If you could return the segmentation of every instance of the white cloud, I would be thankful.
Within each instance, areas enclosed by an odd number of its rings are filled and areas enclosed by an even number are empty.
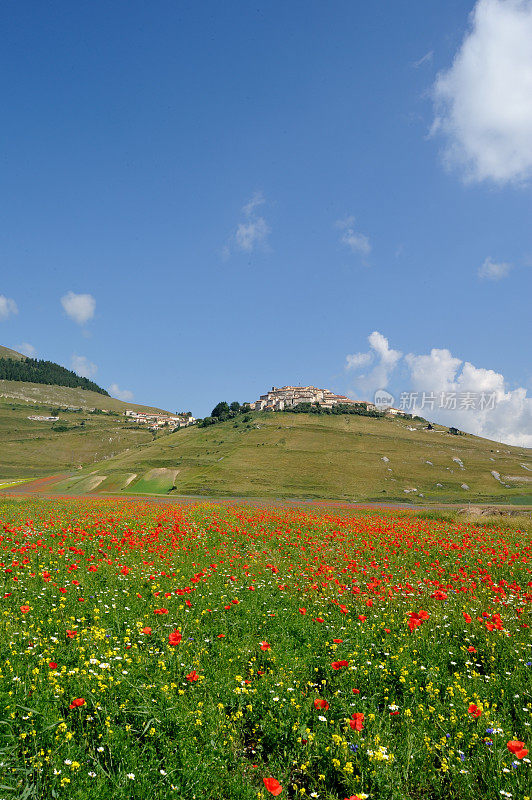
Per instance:
[[[422,387],[424,391],[429,387],[431,392],[447,391],[449,386],[453,381],[457,370],[461,363],[461,359],[453,357],[448,349],[432,349],[429,355],[418,355],[410,354],[406,355],[405,360],[409,367],[413,386],[417,388]]]
[[[487,257],[479,269],[478,272],[479,277],[491,280],[499,280],[502,278],[507,276],[511,268],[511,264],[503,262],[493,262],[491,258]]]
[[[81,377],[92,378],[96,375],[97,367],[94,363],[89,361],[87,357],[74,354],[71,360],[72,369]]]
[[[346,359],[347,363],[346,365],[347,369],[358,369],[367,365],[372,362],[372,357],[371,353],[368,352],[364,353],[358,353],[347,355]]]
[[[238,225],[235,235],[235,240],[238,248],[246,252],[252,252],[257,246],[265,241],[270,229],[264,218],[259,217],[243,222]]]
[[[120,389],[117,383],[114,383],[109,386],[108,390],[110,395],[120,400],[127,401],[133,400],[134,394],[129,390],[123,389],[125,390]]]
[[[355,221],[354,216],[349,216],[344,219],[336,221],[336,227],[340,229],[342,233],[339,240],[350,249],[352,253],[367,256],[371,251],[371,245],[369,239],[365,234],[355,231],[354,225]]]
[[[0,321],[6,321],[10,315],[18,314],[18,309],[17,305],[13,299],[5,297],[4,295],[0,295]]]
[[[469,433],[510,444],[528,447],[532,447],[532,399],[522,387],[512,390],[508,388],[503,375],[490,369],[480,368],[452,356],[449,350],[432,349],[429,355],[407,355],[405,359],[410,369],[412,387],[421,397],[423,392],[436,394],[434,411],[420,410],[421,415],[448,425],[453,425]],[[442,391],[448,399],[450,393],[456,396],[456,408],[439,408],[440,402],[438,395]],[[468,392],[476,395],[475,408],[461,407]],[[480,409],[480,395],[485,394],[485,407]]]
[[[25,342],[16,347],[16,350],[22,354],[27,356],[34,359],[37,355],[37,351],[35,347],[29,343]]]
[[[96,302],[93,296],[89,294],[77,294],[70,291],[61,298],[61,303],[67,315],[78,324],[82,325],[92,319],[94,315]]]
[[[471,16],[471,24],[451,67],[438,75],[434,88],[435,118],[432,131],[441,133],[446,139],[444,154],[448,164],[461,167],[465,180],[474,181],[490,180],[499,184],[524,181],[532,176],[532,0],[478,0]]]
[[[251,199],[243,206],[242,210],[245,215],[249,217],[254,214],[256,209],[265,204],[265,199],[262,192],[255,192]]]
[[[359,369],[372,363],[376,364],[369,373],[357,376],[355,383],[356,394],[361,394],[367,400],[377,389],[385,389],[388,385],[391,376],[402,356],[402,352],[391,349],[387,338],[377,331],[373,331],[367,339],[370,346],[370,351],[365,353],[355,353],[346,357],[346,368],[351,369]]]
[[[227,244],[223,248],[222,253],[224,258],[228,258],[234,248],[244,252],[250,253],[260,247],[264,247],[267,242],[267,237],[271,230],[264,217],[260,215],[257,211],[266,201],[261,192],[256,192],[247,203],[243,206],[242,211],[244,218],[237,226],[235,231]]]
[[[482,437],[517,446],[532,447],[532,398],[524,387],[510,388],[502,374],[487,368],[480,368],[455,356],[447,349],[434,348],[427,354],[408,353],[403,359],[401,351],[391,349],[388,339],[375,330],[368,338],[370,348],[368,352],[347,355],[346,368],[354,370],[362,369],[369,364],[375,365],[368,374],[360,374],[355,379],[352,396],[372,401],[374,392],[379,389],[388,389],[395,397],[395,405],[400,408],[403,391],[409,398],[415,392],[417,413],[429,419]],[[399,386],[396,379],[390,387],[394,371],[400,367],[399,375],[404,375],[406,366],[406,385]],[[474,394],[474,407],[467,407],[468,392],[470,397]],[[422,409],[423,392],[429,401]],[[434,399],[430,408],[430,397]],[[406,405],[406,410],[413,410]]]

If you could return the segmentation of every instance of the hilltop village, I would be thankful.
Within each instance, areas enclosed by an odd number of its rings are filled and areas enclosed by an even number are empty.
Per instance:
[[[343,395],[336,394],[327,389],[322,389],[312,386],[294,386],[289,385],[278,388],[274,386],[269,392],[260,396],[258,400],[249,404],[251,410],[264,411],[281,411],[296,407],[301,404],[307,404],[316,405],[322,408],[331,409],[335,406],[350,406],[369,411],[384,410],[373,403],[366,401],[355,401]],[[403,410],[387,407],[386,412],[392,415],[403,416],[409,416]]]

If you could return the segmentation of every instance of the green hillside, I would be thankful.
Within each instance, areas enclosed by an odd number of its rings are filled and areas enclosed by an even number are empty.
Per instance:
[[[123,414],[126,408],[148,411],[161,410],[124,402],[97,393],[75,388],[18,382],[0,381],[0,480],[36,477],[75,470],[80,466],[90,464],[152,440],[154,436],[146,430],[137,427]],[[31,420],[30,416],[49,416],[58,409],[58,422]],[[108,413],[98,413],[105,408]],[[79,410],[68,410],[72,406]]]
[[[206,428],[187,428],[83,470],[73,478],[58,484],[56,490],[74,493],[89,491],[130,493],[187,494],[229,496],[324,498],[351,500],[434,502],[460,502],[475,501],[532,503],[532,451],[500,444],[468,435],[453,436],[439,425],[432,431],[423,430],[422,423],[390,418],[377,419],[355,416],[320,416],[307,414],[256,413]]]
[[[23,361],[28,357],[22,354],[17,351],[11,349],[0,345],[0,359],[11,359],[21,361]]]
[[[118,400],[109,396],[79,388],[14,381],[0,380],[0,398],[10,399],[24,403],[39,405],[69,407],[85,409],[98,409],[122,413],[127,409],[160,413],[169,413],[159,408]]]

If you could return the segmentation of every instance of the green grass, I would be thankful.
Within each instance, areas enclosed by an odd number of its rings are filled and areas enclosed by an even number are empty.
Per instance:
[[[131,427],[131,422],[117,410],[114,414],[92,414],[86,411],[60,411],[58,424],[67,427],[66,431],[54,431],[54,423],[30,420],[29,416],[47,416],[54,404],[32,403],[0,396],[0,469],[4,481],[37,477],[65,472],[76,471],[78,467],[92,464],[152,440],[152,434],[146,430]],[[46,393],[57,390],[58,397],[64,396],[63,387],[44,387]],[[87,393],[102,401],[109,399],[95,393]],[[19,388],[33,385],[20,383]],[[66,389],[66,393],[82,391]]]
[[[276,413],[254,413],[249,423],[231,421],[206,428],[189,428],[116,456],[97,466],[98,474],[112,475],[127,472],[139,476],[128,486],[127,493],[159,492],[164,494],[172,489],[172,483],[156,486],[148,474],[154,469],[179,470],[175,480],[175,493],[212,496],[294,498],[323,498],[353,501],[468,503],[477,502],[517,503],[530,501],[530,474],[520,464],[532,465],[531,450],[507,446],[469,435],[453,436],[445,432],[417,430],[409,432],[412,422],[352,416],[322,416]],[[522,482],[513,481],[510,488],[501,485],[491,474],[492,469],[502,475],[522,476]],[[64,483],[58,490],[69,489]],[[455,459],[461,459],[463,470]]]
[[[70,406],[85,409],[103,409],[123,413],[127,409],[158,413],[168,413],[156,407],[126,402],[94,392],[83,389],[18,381],[11,381],[0,379],[0,397],[38,406],[44,406],[48,409],[55,406]],[[39,410],[33,413],[39,414]]]
[[[0,345],[0,358],[4,358],[11,359],[19,361],[21,360],[25,360],[27,357],[17,351],[11,349]]]
[[[172,490],[175,484],[177,470],[164,468],[154,468],[145,473],[143,477],[137,481],[132,481],[124,491],[128,493],[141,494],[165,494]]]

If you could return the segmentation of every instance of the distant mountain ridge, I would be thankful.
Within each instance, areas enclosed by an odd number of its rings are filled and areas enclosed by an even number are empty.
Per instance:
[[[0,349],[0,380],[16,381],[39,384],[63,386],[73,388],[80,388],[103,395],[109,396],[108,392],[90,379],[80,376],[76,373],[54,362],[31,358],[3,346]]]

